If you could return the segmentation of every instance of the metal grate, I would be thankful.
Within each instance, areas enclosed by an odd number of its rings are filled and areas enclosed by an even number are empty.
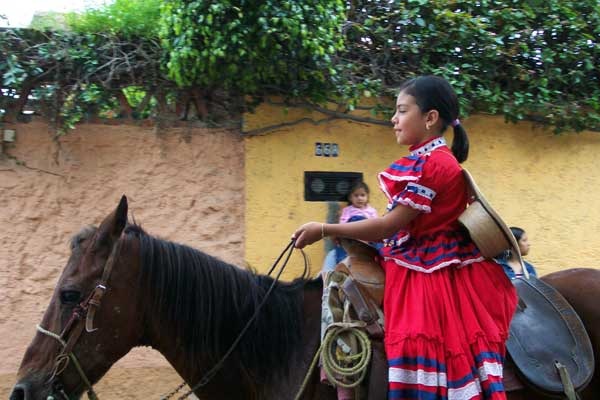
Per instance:
[[[304,197],[305,201],[345,201],[348,193],[351,188],[356,181],[362,180],[363,176],[362,172],[336,172],[308,171],[304,171]]]

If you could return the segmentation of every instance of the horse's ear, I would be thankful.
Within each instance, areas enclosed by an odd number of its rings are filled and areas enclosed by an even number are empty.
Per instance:
[[[124,194],[121,198],[116,210],[115,211],[115,220],[113,230],[113,235],[117,237],[120,236],[127,223],[128,205],[127,197]]]
[[[99,245],[110,244],[113,240],[117,240],[120,236],[127,223],[128,204],[126,196],[123,195],[116,209],[107,216],[100,225],[99,230],[99,238],[102,238],[98,241]]]

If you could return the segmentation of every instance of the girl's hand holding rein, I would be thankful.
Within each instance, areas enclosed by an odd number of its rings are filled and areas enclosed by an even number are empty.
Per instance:
[[[292,236],[292,239],[296,239],[295,248],[301,249],[308,245],[312,244],[323,238],[325,235],[324,228],[324,224],[316,222],[308,222],[296,230]]]
[[[324,224],[316,222],[310,222],[303,225],[293,234],[292,238],[296,239],[295,248],[302,248],[315,242],[327,236],[343,237],[357,240],[370,241],[378,241],[382,239],[390,237],[399,230],[407,226],[419,213],[419,211],[408,206],[398,205],[393,209],[382,217],[372,218],[344,224]]]

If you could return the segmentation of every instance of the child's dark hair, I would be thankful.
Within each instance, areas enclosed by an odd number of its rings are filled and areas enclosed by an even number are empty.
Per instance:
[[[456,94],[451,86],[444,78],[430,75],[411,79],[403,83],[399,89],[400,92],[403,92],[414,97],[418,106],[423,113],[433,110],[437,110],[443,123],[441,132],[445,131],[449,125],[454,125],[454,136],[452,144],[452,152],[460,164],[467,160],[469,148],[469,142],[466,132],[460,123],[452,124],[459,118],[459,103]]]
[[[356,190],[360,189],[364,189],[368,196],[370,193],[370,191],[368,186],[365,182],[361,180],[356,180],[352,185],[346,196],[346,200],[350,205],[351,203],[351,196]]]

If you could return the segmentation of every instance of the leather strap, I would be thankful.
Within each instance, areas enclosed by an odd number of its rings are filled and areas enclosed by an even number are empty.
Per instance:
[[[367,324],[366,329],[370,336],[376,338],[383,338],[383,330],[377,322],[378,318],[376,312],[372,311],[360,290],[353,279],[348,275],[342,286],[342,290],[347,297],[354,308],[358,318],[360,320]]]
[[[85,328],[88,333],[97,330],[93,326],[93,322],[96,310],[96,309],[100,307],[102,299],[107,290],[107,283],[111,275],[115,262],[116,258],[119,254],[121,249],[122,240],[118,239],[116,243],[113,245],[111,253],[105,265],[101,279],[101,280],[93,290],[87,302],[82,306],[86,309],[87,315],[86,314]]]
[[[557,361],[554,362],[555,366],[559,372],[560,379],[564,389],[564,393],[568,400],[577,400],[577,398],[575,390],[567,368],[564,365]]]

